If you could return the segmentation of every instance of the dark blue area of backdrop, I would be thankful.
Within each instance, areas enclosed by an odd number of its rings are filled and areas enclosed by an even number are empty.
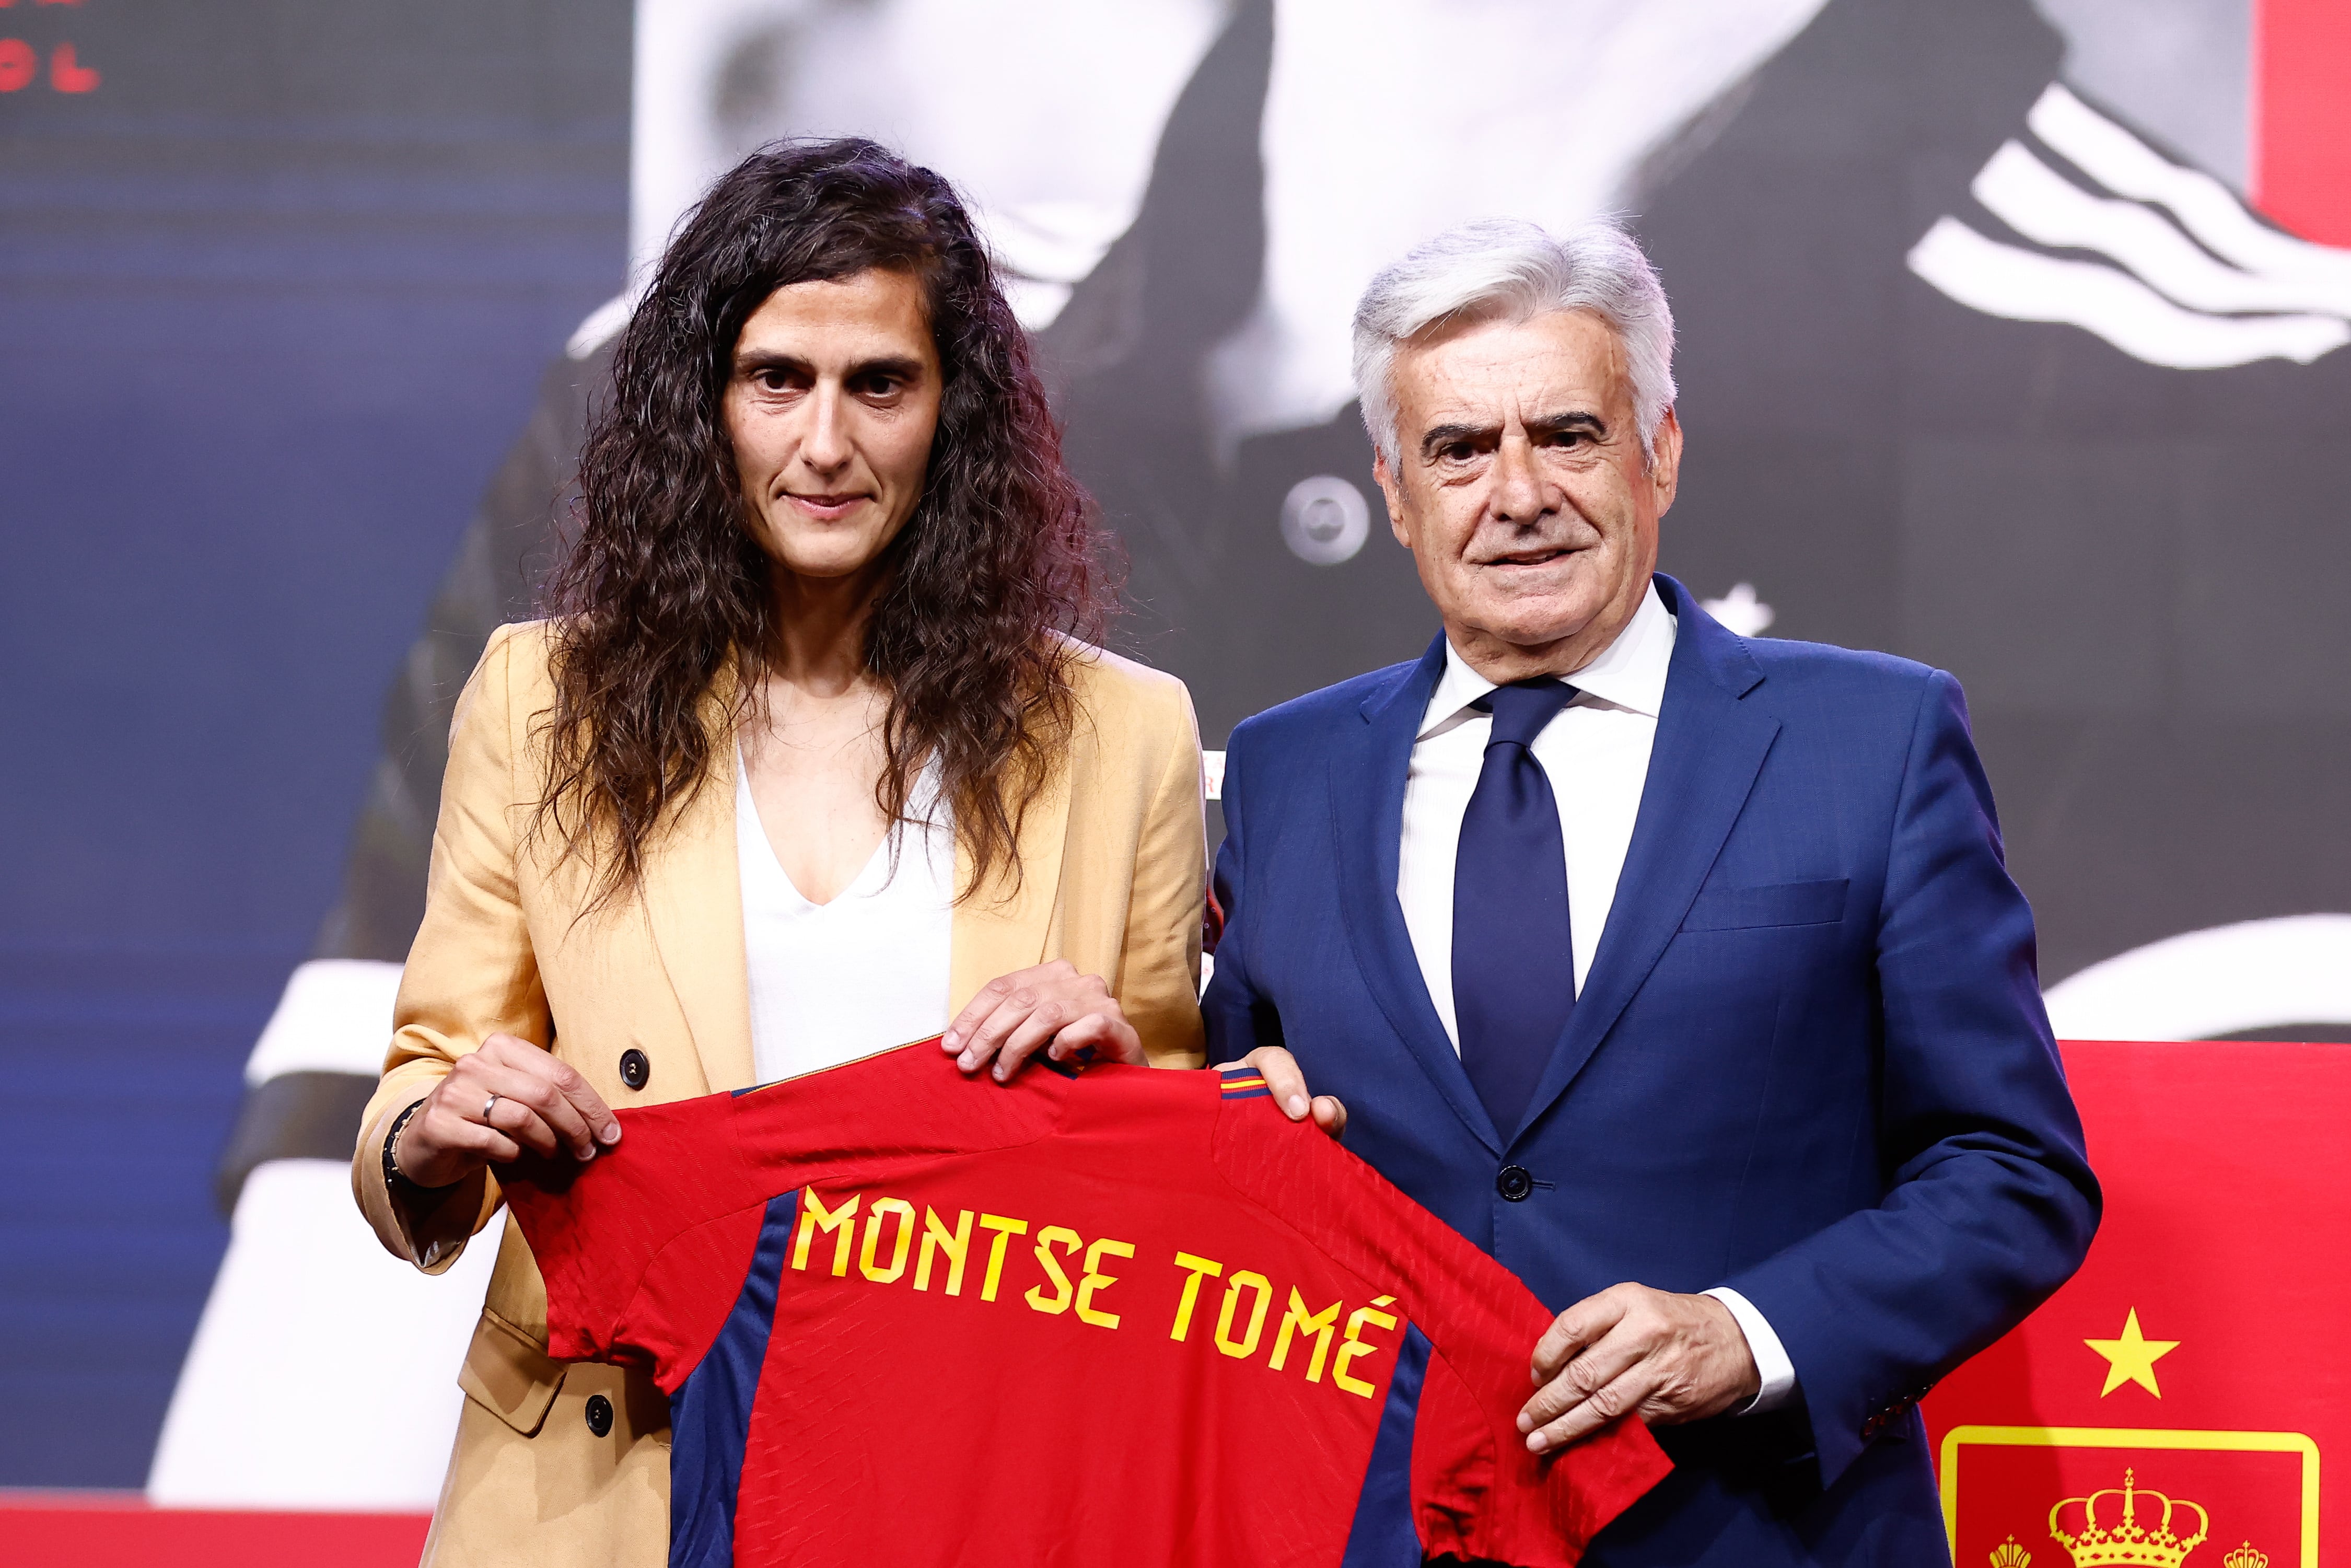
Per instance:
[[[209,1179],[239,1098],[243,1061],[330,898],[377,743],[379,698],[485,482],[528,413],[538,376],[583,315],[621,287],[625,252],[629,7],[625,0],[424,0],[395,6],[237,0],[194,8],[143,0],[0,11],[0,35],[29,41],[46,61],[62,41],[100,78],[95,91],[63,94],[43,75],[0,100],[0,815],[5,832],[0,906],[0,1486],[137,1486],[223,1245]]]

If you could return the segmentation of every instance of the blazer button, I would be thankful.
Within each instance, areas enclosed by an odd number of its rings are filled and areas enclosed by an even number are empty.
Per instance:
[[[642,1090],[650,1080],[650,1061],[642,1050],[632,1047],[622,1053],[619,1063],[620,1075],[624,1084],[631,1090]]]
[[[586,1423],[593,1436],[601,1438],[610,1434],[613,1422],[613,1408],[608,1398],[601,1393],[590,1396],[585,1403],[585,1416]]]
[[[1533,1181],[1529,1172],[1522,1166],[1513,1164],[1503,1166],[1498,1176],[1496,1186],[1498,1192],[1502,1198],[1514,1203],[1525,1200],[1533,1189]]]

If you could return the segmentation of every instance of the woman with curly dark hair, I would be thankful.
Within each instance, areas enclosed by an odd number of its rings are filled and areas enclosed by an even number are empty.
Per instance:
[[[496,1167],[523,1152],[587,1159],[621,1135],[611,1111],[795,1075],[935,1032],[964,1071],[1005,1079],[1039,1050],[1188,1067],[1202,1060],[1196,984],[1205,867],[1197,735],[1182,685],[1093,647],[1103,611],[1088,500],[1068,475],[1028,350],[965,210],[946,181],[862,141],[772,146],[724,176],[677,233],[615,353],[614,387],[582,454],[580,527],[546,621],[502,629],[475,673],[455,722],[425,916],[404,974],[389,1057],[353,1165],[359,1201],[387,1247],[430,1272],[445,1269],[501,1203]],[[508,1228],[461,1382],[467,1397],[427,1561],[444,1563],[658,1563],[666,1558],[667,1404],[643,1374],[547,1356],[544,1285],[519,1233]]]

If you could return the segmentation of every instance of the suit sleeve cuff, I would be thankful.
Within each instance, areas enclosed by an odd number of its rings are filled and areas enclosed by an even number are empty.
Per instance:
[[[1778,1410],[1791,1403],[1797,1388],[1794,1368],[1780,1339],[1762,1315],[1741,1293],[1724,1286],[1701,1292],[1720,1301],[1729,1310],[1742,1333],[1761,1380],[1757,1396],[1732,1413],[1735,1416]]]

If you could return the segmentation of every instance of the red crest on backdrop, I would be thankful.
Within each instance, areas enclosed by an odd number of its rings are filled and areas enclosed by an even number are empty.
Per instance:
[[[2351,1461],[2351,1186],[2342,1176],[2351,1140],[2341,1108],[2351,1103],[2351,1046],[2258,1042],[2163,1043],[2066,1042],[2064,1055],[2106,1198],[2104,1222],[2082,1270],[2025,1323],[1949,1376],[1924,1406],[1959,1568],[2316,1568],[2323,1542],[2351,1550],[2343,1466]]]

